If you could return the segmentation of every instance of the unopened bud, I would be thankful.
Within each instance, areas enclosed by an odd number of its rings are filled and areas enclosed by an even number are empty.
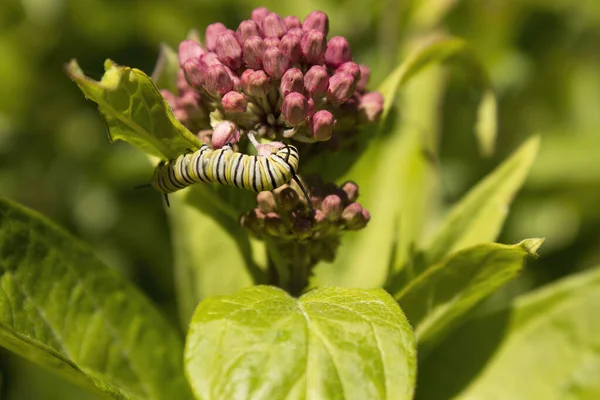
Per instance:
[[[230,91],[224,95],[221,101],[223,108],[226,112],[242,112],[246,111],[247,103],[247,99],[245,95],[236,91]]]
[[[327,15],[321,11],[313,11],[306,17],[304,21],[302,26],[303,30],[307,31],[313,29],[318,30],[325,35],[329,34],[328,33],[329,27],[329,23]]]
[[[265,221],[265,214],[258,209],[253,209],[246,215],[245,215],[241,222],[244,227],[250,230],[255,232],[259,232],[263,228]]]
[[[219,22],[207,25],[205,36],[205,45],[207,49],[211,52],[215,50],[218,37],[224,32],[228,30],[225,25]]]
[[[196,89],[201,89],[204,83],[205,79],[204,73],[200,59],[188,59],[182,66],[183,73],[188,84],[192,87]]]
[[[283,21],[284,25],[287,31],[293,28],[301,28],[302,26],[300,19],[294,16],[288,16],[283,19]]]
[[[252,69],[262,69],[262,64],[263,54],[266,48],[266,45],[261,37],[253,36],[244,41],[243,59],[247,66]]]
[[[290,59],[282,52],[278,48],[272,47],[266,49],[263,55],[263,67],[265,71],[268,75],[274,79],[280,79],[283,75],[285,71],[289,68],[290,63]]]
[[[267,48],[272,47],[278,47],[280,43],[280,42],[279,38],[275,37],[266,37],[264,40],[265,44]]]
[[[301,41],[300,37],[294,34],[285,34],[281,39],[279,45],[279,49],[290,58],[291,63],[294,64],[299,62],[302,56]]]
[[[177,72],[177,78],[176,82],[179,93],[183,93],[183,92],[191,90],[191,88],[185,76],[185,74],[183,68],[180,68]]]
[[[369,80],[370,74],[370,70],[367,66],[360,64],[359,66],[361,74],[360,73],[360,78],[357,84],[357,90],[362,92],[365,91],[367,85]]]
[[[309,219],[300,217],[295,219],[293,223],[292,230],[296,235],[299,239],[305,239],[311,236],[313,231],[313,221]]]
[[[217,65],[222,65],[222,63],[219,59],[216,53],[212,52],[208,52],[203,55],[200,60],[201,66],[203,70],[207,70],[210,66]]]
[[[359,118],[361,122],[372,123],[378,120],[383,111],[384,99],[381,93],[374,91],[365,94],[361,97],[359,107]]]
[[[359,65],[353,62],[349,61],[344,63],[337,68],[335,72],[338,73],[342,72],[346,72],[352,75],[357,83],[360,79],[361,75],[361,70]]]
[[[329,84],[329,77],[326,69],[321,66],[315,65],[310,68],[306,73],[304,77],[304,86],[307,92],[311,97],[316,98],[320,98],[326,95]]]
[[[275,37],[279,38],[286,32],[286,28],[284,24],[283,20],[279,14],[275,13],[270,13],[265,16],[262,25],[263,32],[266,37]]]
[[[291,28],[293,29],[289,29],[286,34],[294,35],[301,39],[302,38],[304,34],[304,30],[300,28]]]
[[[180,67],[183,67],[184,63],[190,59],[199,60],[201,56],[206,52],[200,45],[200,44],[193,40],[184,40],[179,44],[178,51],[178,55]]]
[[[306,98],[300,93],[295,93],[295,92],[287,95],[284,99],[281,108],[284,119],[289,126],[297,126],[301,124],[305,121],[307,115],[308,109],[308,103]]]
[[[223,65],[213,65],[208,68],[205,77],[205,87],[208,93],[215,97],[219,97],[225,94],[233,89],[233,83],[227,70]]]
[[[343,205],[342,200],[338,195],[333,194],[325,197],[321,204],[321,209],[326,215],[329,220],[333,221],[339,218],[344,208]]]
[[[341,72],[333,75],[329,80],[329,85],[327,93],[327,99],[334,104],[340,104],[344,102],[349,99],[352,95],[355,89],[355,83],[356,81],[352,75],[346,72]]]
[[[335,119],[332,113],[326,110],[320,110],[313,115],[312,120],[312,135],[314,140],[321,141],[326,141],[330,139],[333,133],[333,129],[335,124]]]
[[[269,89],[270,79],[263,70],[257,70],[259,71],[254,71],[243,77],[247,78],[242,80],[242,86],[244,91],[249,95],[257,97],[261,97],[267,94]]]
[[[238,142],[240,137],[240,133],[235,124],[229,121],[224,121],[219,123],[214,130],[211,140],[212,147],[215,149],[219,149],[228,144],[233,144]]]
[[[281,79],[280,88],[280,94],[284,97],[293,92],[302,93],[303,89],[304,81],[302,72],[296,68],[292,68],[287,70],[284,74]]]
[[[359,189],[358,185],[354,182],[350,181],[346,181],[342,186],[342,190],[347,194],[349,202],[355,202],[357,199],[359,195]]]
[[[321,31],[314,29],[304,32],[301,42],[302,55],[307,62],[313,64],[318,64],[322,62],[323,55],[325,51],[326,47],[326,43],[325,36]]]
[[[252,36],[262,37],[262,32],[260,27],[255,21],[251,20],[245,20],[240,23],[236,31],[236,36],[239,44],[243,45],[248,38]]]
[[[325,223],[327,220],[328,219],[326,213],[322,211],[317,209],[318,210],[315,210],[314,218],[317,225],[321,225]]]
[[[345,222],[346,228],[352,230],[361,228],[365,226],[366,222],[363,214],[363,210],[362,206],[358,203],[354,202],[347,206],[343,211],[341,215],[342,220]]]
[[[276,209],[276,205],[275,198],[272,192],[268,191],[263,191],[257,194],[257,199],[258,207],[262,212],[267,213],[272,212]]]
[[[340,36],[335,36],[330,39],[325,52],[324,57],[325,62],[328,66],[332,68],[336,68],[345,63],[352,60],[351,50],[348,41],[344,37]]]
[[[265,215],[265,229],[268,234],[272,236],[279,236],[285,233],[286,230],[285,225],[282,219],[278,214],[273,212],[270,212]]]
[[[219,36],[216,43],[216,53],[222,63],[235,71],[240,68],[242,64],[242,49],[235,35],[231,32],[227,31],[220,35]]]
[[[260,7],[255,9],[251,12],[251,16],[252,20],[256,22],[261,27],[264,19],[271,12],[265,7]]]
[[[300,202],[300,198],[298,194],[295,190],[288,186],[282,189],[278,194],[278,202],[281,209],[286,211],[294,209]]]

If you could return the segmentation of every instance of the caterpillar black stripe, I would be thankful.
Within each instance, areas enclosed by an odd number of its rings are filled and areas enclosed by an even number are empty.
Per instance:
[[[252,156],[233,151],[229,144],[218,150],[213,150],[207,145],[203,145],[197,152],[181,155],[176,159],[159,164],[155,170],[151,185],[157,190],[165,194],[175,192],[195,183],[216,183],[234,186],[257,192],[262,191],[271,191],[289,182],[293,179],[299,182],[296,176],[299,166],[299,152],[294,146],[286,145],[267,156],[262,155]],[[302,191],[306,190],[300,184]]]

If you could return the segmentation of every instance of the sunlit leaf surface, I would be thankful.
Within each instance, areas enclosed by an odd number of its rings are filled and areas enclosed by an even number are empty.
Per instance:
[[[178,335],[156,308],[134,288],[96,258],[89,249],[42,217],[2,199],[0,203],[0,344],[13,352],[83,385],[94,386],[118,399],[186,399],[191,397],[183,375],[181,360],[182,344]]]
[[[259,286],[242,290],[233,295],[206,299],[197,307],[187,338],[185,356],[187,376],[198,398],[227,399],[412,399],[415,374],[415,351],[412,331],[396,302],[382,289],[367,290],[328,288],[314,290],[297,299],[274,287]]]

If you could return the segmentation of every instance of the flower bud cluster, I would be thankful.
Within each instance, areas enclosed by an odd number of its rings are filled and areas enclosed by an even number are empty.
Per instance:
[[[356,201],[358,197],[358,187],[354,182],[348,181],[340,187],[332,183],[324,183],[317,177],[310,177],[303,182],[308,189],[312,210],[308,206],[307,201],[298,185],[294,182],[283,186],[272,192],[260,192],[257,196],[258,207],[242,216],[241,224],[259,238],[269,237],[281,241],[311,241],[310,251],[316,253],[312,255],[318,260],[332,261],[335,255],[341,233],[350,230],[359,230],[365,227],[370,219],[370,213]]]
[[[365,92],[369,76],[369,68],[354,63],[348,41],[342,35],[328,38],[329,22],[326,13],[313,11],[303,21],[293,16],[283,17],[264,8],[258,8],[253,11],[250,19],[243,21],[233,30],[218,22],[207,27],[203,46],[194,40],[185,40],[179,45],[180,77],[180,93],[176,96],[170,92],[163,93],[171,105],[177,117],[190,129],[200,130],[199,122],[208,122],[207,114],[218,110],[222,119],[235,123],[241,135],[252,131],[273,140],[291,139],[303,142],[329,141],[332,135],[355,129],[357,124],[374,122],[382,112],[383,100],[378,92]]]

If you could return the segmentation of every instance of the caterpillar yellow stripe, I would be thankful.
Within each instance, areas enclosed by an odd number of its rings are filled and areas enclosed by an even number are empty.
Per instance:
[[[193,153],[181,155],[176,159],[159,164],[154,173],[151,184],[158,191],[165,194],[174,192],[196,183],[216,183],[234,186],[257,192],[262,191],[271,191],[289,182],[296,177],[299,166],[299,152],[294,146],[287,145],[268,155],[252,156],[233,151],[231,145],[225,145],[222,149],[214,150],[207,145],[203,145],[200,149]]]

